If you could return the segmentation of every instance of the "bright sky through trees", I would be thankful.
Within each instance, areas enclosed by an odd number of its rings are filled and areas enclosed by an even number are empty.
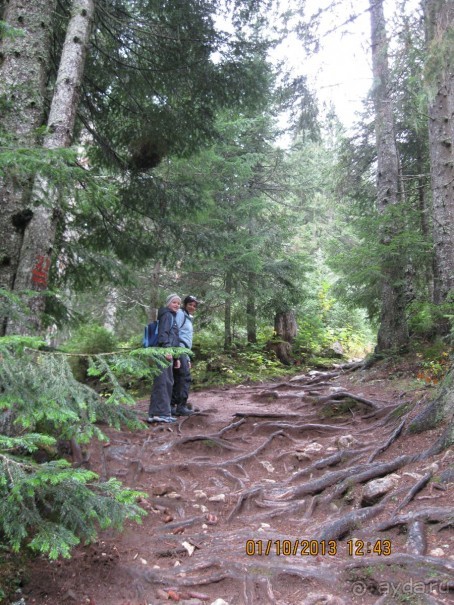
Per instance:
[[[273,56],[285,61],[295,75],[306,75],[309,84],[319,100],[321,113],[333,106],[341,121],[348,129],[355,120],[355,113],[362,109],[362,102],[367,96],[372,84],[370,41],[370,25],[369,4],[363,0],[345,0],[333,4],[332,0],[307,0],[305,14],[307,19],[321,11],[322,15],[319,29],[320,41],[320,50],[310,57],[295,33],[290,34],[287,38],[274,52]],[[386,17],[390,23],[395,23],[395,12],[400,9],[396,0],[388,0],[385,4]],[[419,0],[410,0],[405,3],[405,9],[407,13],[415,12],[419,6]],[[288,7],[296,10],[300,3],[294,0],[288,0]]]

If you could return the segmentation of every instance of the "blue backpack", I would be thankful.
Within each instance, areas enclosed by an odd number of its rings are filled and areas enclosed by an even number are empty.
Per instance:
[[[144,348],[152,347],[156,347],[158,344],[158,339],[159,321],[155,320],[147,325],[144,329],[144,334],[142,342]]]
[[[142,344],[144,348],[154,347],[158,346],[158,338],[159,324],[159,320],[155,320],[147,325],[144,329],[144,335],[142,340]],[[186,320],[186,315],[183,322],[182,327]],[[176,325],[176,321],[174,320],[173,326]]]

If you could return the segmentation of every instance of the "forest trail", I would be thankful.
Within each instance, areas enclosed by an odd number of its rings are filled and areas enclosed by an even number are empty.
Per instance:
[[[454,602],[454,547],[452,489],[454,478],[454,453],[451,449],[431,457],[422,457],[443,429],[407,436],[402,427],[433,391],[395,373],[352,367],[303,374],[278,382],[206,390],[193,393],[190,401],[201,411],[171,427],[151,425],[142,432],[117,432],[106,429],[110,444],[92,443],[89,464],[102,478],[119,477],[127,486],[148,492],[141,505],[149,512],[142,525],[129,524],[123,534],[104,532],[97,543],[76,549],[72,559],[54,562],[39,559],[28,571],[28,583],[23,587],[22,602],[28,605],[156,605],[175,601],[186,604],[246,605],[274,603],[280,605],[385,605],[406,603],[435,605]],[[138,413],[145,419],[149,401],[138,401]]]

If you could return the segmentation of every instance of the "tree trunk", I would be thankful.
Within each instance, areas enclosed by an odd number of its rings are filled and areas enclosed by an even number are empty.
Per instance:
[[[428,51],[428,60],[432,69],[427,70],[428,76],[427,84],[429,89],[429,143],[431,166],[431,181],[433,210],[434,266],[434,302],[440,306],[454,296],[454,58],[454,43],[452,39],[452,33],[454,26],[454,6],[451,0],[426,0],[424,5]],[[438,327],[439,334],[443,335],[449,332],[449,322],[444,318]]]
[[[372,59],[374,82],[373,94],[375,110],[375,123],[377,154],[377,205],[380,212],[384,215],[381,239],[385,249],[381,263],[382,285],[381,316],[377,347],[378,351],[383,351],[400,348],[408,344],[408,332],[405,314],[405,281],[404,268],[401,261],[392,250],[392,243],[399,230],[395,220],[398,214],[394,209],[401,200],[399,160],[395,138],[393,108],[390,91],[386,29],[382,0],[370,0]],[[392,220],[386,214],[392,211]]]
[[[225,282],[225,291],[226,295],[225,302],[225,317],[224,340],[224,350],[229,350],[232,345],[232,304],[233,282],[233,276],[232,271],[228,270],[226,275]]]
[[[8,332],[32,333],[40,331],[45,302],[45,297],[42,292],[48,285],[48,277],[53,254],[59,208],[59,193],[40,175],[36,175],[31,198],[39,203],[34,211],[32,219],[25,229],[16,280],[14,287],[15,291],[33,290],[39,293],[31,299],[29,304],[32,314],[26,325],[19,326],[11,324],[7,327]],[[64,148],[70,145],[73,133],[86,55],[94,13],[94,0],[74,0],[72,7],[72,15],[67,29],[48,121],[48,132],[45,137],[43,147],[49,149]]]
[[[246,309],[247,335],[247,339],[248,343],[257,343],[257,326],[256,328],[257,318],[255,296],[255,274],[250,273],[248,277],[248,287]]]
[[[118,309],[118,303],[119,293],[117,289],[111,286],[107,294],[103,310],[103,327],[113,333],[115,332],[116,320],[117,313]]]
[[[36,0],[29,2],[22,0],[10,0],[4,8],[3,20],[10,26],[20,30],[24,35],[11,37],[5,36],[0,42],[0,54],[2,58],[0,70],[0,98],[2,98],[1,121],[1,128],[7,135],[6,145],[13,149],[26,147],[31,148],[37,145],[37,130],[44,122],[44,99],[50,53],[51,37],[51,24],[57,0]],[[32,215],[29,205],[33,175],[23,177],[7,174],[0,181],[0,288],[11,290],[14,286],[24,231]],[[0,321],[0,335],[4,334],[5,322]]]
[[[280,312],[275,315],[274,325],[274,329],[276,337],[276,341],[269,342],[268,347],[275,351],[276,355],[281,362],[287,365],[290,365],[292,361],[292,349],[291,345],[297,334],[298,329],[296,319],[293,311],[289,310],[288,311]]]
[[[150,302],[149,321],[151,322],[157,320],[158,313],[159,307],[159,287],[161,272],[161,262],[157,261],[154,266],[152,271],[151,278],[151,289]]]

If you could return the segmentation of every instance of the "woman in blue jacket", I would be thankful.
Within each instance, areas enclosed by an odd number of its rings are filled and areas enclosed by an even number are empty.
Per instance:
[[[173,368],[179,366],[179,360],[174,360],[170,354],[165,356],[168,361],[174,361],[170,365],[163,370],[155,379],[153,384],[149,409],[148,422],[172,423],[178,421],[171,414],[171,405],[172,391],[174,382],[173,373]],[[177,311],[180,309],[181,299],[177,294],[170,294],[166,300],[166,305],[159,310],[158,315],[159,324],[158,333],[158,347],[176,347],[180,346],[180,341],[178,327],[176,320]]]
[[[192,410],[187,407],[187,403],[191,381],[191,365],[190,358],[186,355],[180,355],[180,368],[174,368],[174,381],[171,404],[172,404],[172,412],[177,416],[188,416],[192,414]],[[178,311],[176,315],[176,320],[179,332],[179,346],[192,350],[193,330],[193,317],[198,305],[198,300],[193,296],[186,296],[183,302],[183,308]]]

